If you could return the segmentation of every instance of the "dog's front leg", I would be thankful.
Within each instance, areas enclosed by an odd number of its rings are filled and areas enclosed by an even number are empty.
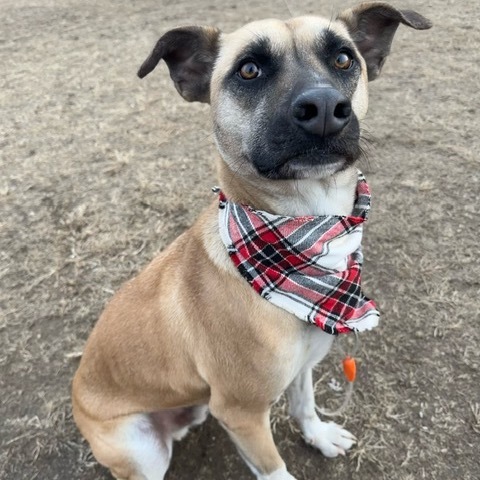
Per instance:
[[[270,426],[270,407],[262,408],[247,406],[228,406],[222,402],[210,403],[210,410],[213,416],[216,417],[229,434],[240,454],[249,467],[259,480],[296,480],[293,476],[288,473],[284,462],[280,456],[274,442]]]
[[[315,411],[315,402],[312,378],[312,368],[307,368],[299,373],[287,390],[287,394],[289,403],[289,412],[298,422],[304,437],[307,443],[317,448],[327,457],[335,457],[340,454],[344,455],[347,450],[350,449],[355,442],[355,438],[351,433],[332,422],[322,422]]]

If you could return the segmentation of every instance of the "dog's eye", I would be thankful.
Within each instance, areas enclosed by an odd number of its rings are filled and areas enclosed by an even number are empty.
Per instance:
[[[336,56],[334,64],[337,69],[346,70],[350,69],[352,66],[354,62],[353,58],[347,53],[345,52],[341,52]]]
[[[260,68],[253,62],[250,61],[245,63],[240,67],[239,72],[240,76],[244,79],[247,80],[251,80],[256,78],[260,76],[261,72]]]

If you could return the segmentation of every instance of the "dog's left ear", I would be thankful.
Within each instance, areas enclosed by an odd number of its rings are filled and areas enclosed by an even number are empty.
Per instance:
[[[190,102],[195,101],[210,103],[210,82],[214,63],[219,49],[218,42],[221,30],[211,27],[204,27],[192,26],[176,28],[167,32],[159,39],[152,52],[142,65],[138,71],[138,75],[141,79],[151,72],[162,59],[166,62],[172,79],[177,90],[183,98]]]
[[[391,44],[395,33],[400,23],[418,30],[431,29],[432,23],[420,14],[410,10],[399,10],[384,2],[371,2],[358,5],[341,13],[336,19],[345,24],[358,49],[366,61],[369,81],[376,79],[379,75],[386,58],[390,52]]]

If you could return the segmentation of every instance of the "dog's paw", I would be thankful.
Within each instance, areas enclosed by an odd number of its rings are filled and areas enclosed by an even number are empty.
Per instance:
[[[346,451],[350,449],[356,441],[356,438],[349,432],[333,422],[326,423],[321,421],[317,418],[308,425],[304,425],[304,436],[306,443],[320,450],[324,456],[331,458],[346,454]]]
[[[286,469],[285,467],[275,471],[270,474],[262,475],[257,475],[257,480],[296,480]]]

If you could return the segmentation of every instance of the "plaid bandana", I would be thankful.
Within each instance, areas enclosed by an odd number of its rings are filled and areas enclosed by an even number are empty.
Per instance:
[[[367,217],[370,206],[370,191],[363,175],[359,172],[355,205],[350,216],[331,215],[294,217],[275,215],[246,206],[228,201],[222,192],[219,193],[219,219],[220,235],[233,262],[241,274],[263,298],[303,320],[322,328],[326,333],[335,334],[366,330],[378,325],[379,314],[373,301],[364,296],[361,290],[361,269],[363,258],[361,250],[362,226]]]

